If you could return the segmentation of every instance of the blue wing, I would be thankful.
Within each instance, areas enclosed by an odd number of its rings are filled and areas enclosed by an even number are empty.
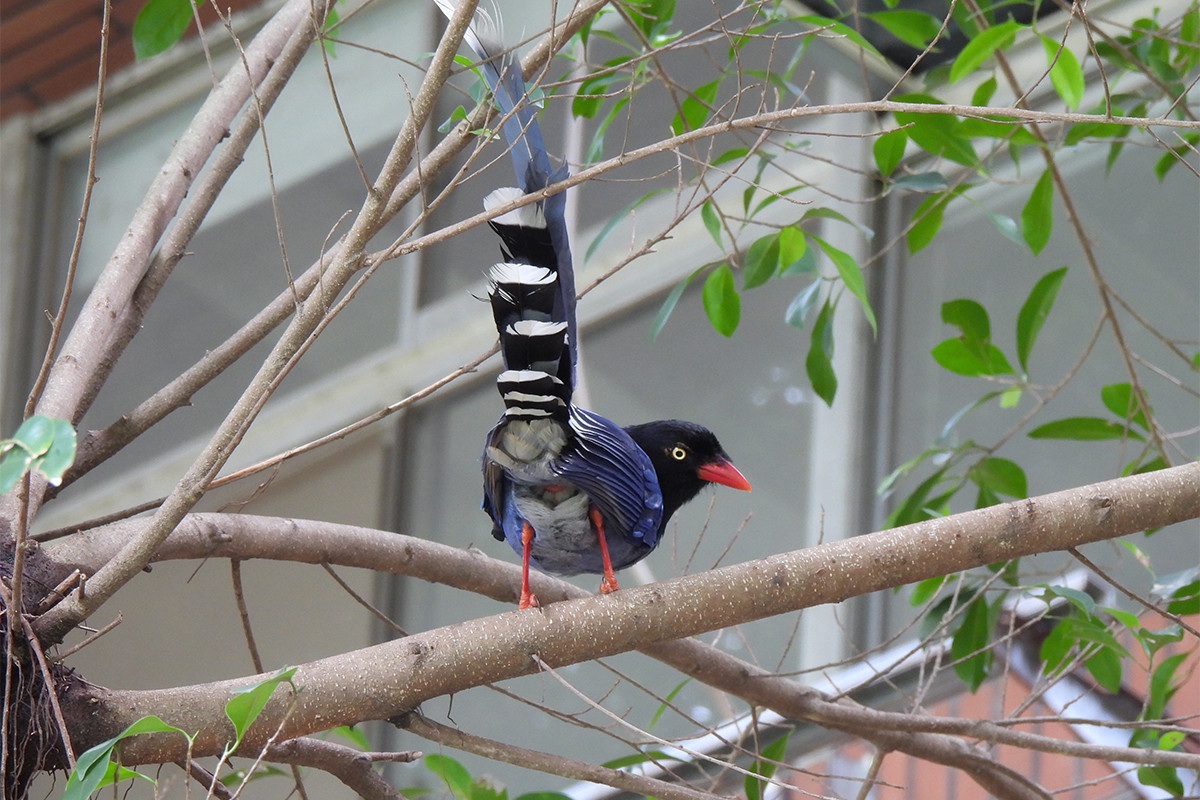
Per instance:
[[[575,446],[556,459],[552,466],[555,473],[587,493],[603,515],[610,543],[619,537],[637,539],[650,549],[656,546],[662,518],[662,497],[655,471],[649,458],[624,430],[605,418],[572,405],[570,412],[570,427],[576,433]]]

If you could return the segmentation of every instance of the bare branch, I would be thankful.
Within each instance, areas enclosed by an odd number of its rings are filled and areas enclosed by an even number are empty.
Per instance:
[[[976,721],[949,723],[864,709],[847,701],[831,702],[793,682],[695,643],[670,640],[1028,554],[1066,548],[1200,516],[1200,463],[1196,463],[956,515],[598,597],[553,603],[580,590],[542,575],[534,588],[547,604],[539,613],[512,613],[471,621],[307,664],[296,675],[306,688],[284,730],[286,736],[402,713],[429,698],[536,671],[532,653],[555,667],[639,648],[705,682],[787,715],[865,736],[879,746],[947,763],[974,764],[987,773],[992,761],[944,740],[940,726],[961,726],[955,733],[1004,741],[1016,732]],[[402,571],[514,601],[516,592],[516,567],[500,565],[480,555],[401,536],[346,526],[213,515],[193,515],[165,545],[158,557],[268,557]],[[244,679],[164,690],[99,692],[94,707],[107,722],[91,729],[98,738],[145,713],[156,713],[186,730],[197,730],[196,754],[217,753],[224,742],[223,704],[229,689],[247,683]],[[1131,748],[1103,748],[1036,737],[1021,740],[1022,747],[1042,738],[1040,749],[1088,757],[1196,768],[1200,756]],[[145,522],[129,522],[63,542],[54,553],[100,556],[113,546],[104,540]],[[130,744],[130,758],[159,760],[179,758],[178,741],[148,737]],[[245,748],[261,747],[263,732],[276,729],[287,704],[275,700],[265,709],[262,723],[247,734]]]

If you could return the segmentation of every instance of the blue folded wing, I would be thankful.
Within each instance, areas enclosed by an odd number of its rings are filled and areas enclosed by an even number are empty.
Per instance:
[[[605,418],[580,408],[571,406],[569,424],[575,435],[575,445],[555,460],[553,468],[556,474],[585,492],[604,517],[607,536],[638,539],[651,548],[656,545],[662,518],[662,498],[655,471],[646,453],[639,448],[624,430]]]

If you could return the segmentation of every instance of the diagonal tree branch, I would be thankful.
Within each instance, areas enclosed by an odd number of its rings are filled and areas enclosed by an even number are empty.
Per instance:
[[[305,687],[284,727],[284,736],[299,736],[335,725],[396,716],[430,698],[537,671],[533,654],[554,667],[641,648],[708,683],[766,707],[876,741],[879,745],[944,763],[971,765],[1011,796],[1025,796],[1018,781],[990,770],[989,762],[933,724],[830,700],[811,690],[700,645],[674,639],[1016,557],[1062,549],[1200,517],[1200,462],[884,531],[621,592],[548,605],[539,613],[512,612],[438,629],[304,665],[296,676]],[[417,566],[423,578],[468,587],[512,601],[515,597],[515,572],[477,554],[376,531],[293,521],[275,521],[261,536],[249,535],[256,519],[196,514],[165,545],[160,558],[201,555],[285,558],[407,571]],[[244,678],[197,686],[145,691],[98,691],[85,706],[93,724],[81,728],[98,742],[144,714],[153,713],[186,730],[196,730],[195,755],[219,752],[226,738],[223,705],[231,688],[251,681]],[[1189,754],[1127,748],[1102,748],[1050,740],[1054,753],[1068,747],[1073,755],[1196,768],[1200,758]],[[139,737],[124,752],[129,763],[179,759],[182,744],[167,737]],[[97,531],[55,547],[53,556],[102,557],[113,531]],[[247,736],[245,748],[257,748],[279,726],[289,702],[277,697]],[[580,591],[542,575],[534,588],[546,602]],[[984,729],[964,724],[953,733],[976,737]],[[353,549],[346,546],[346,532],[359,530]],[[311,536],[297,536],[294,531],[312,524]],[[115,526],[125,532],[138,521]],[[1003,737],[999,726],[988,735]]]

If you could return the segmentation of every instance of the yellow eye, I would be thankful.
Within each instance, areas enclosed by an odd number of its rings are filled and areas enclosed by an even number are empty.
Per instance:
[[[681,446],[676,446],[669,451],[672,458],[678,461],[684,460],[687,456],[687,452],[685,448]]]

